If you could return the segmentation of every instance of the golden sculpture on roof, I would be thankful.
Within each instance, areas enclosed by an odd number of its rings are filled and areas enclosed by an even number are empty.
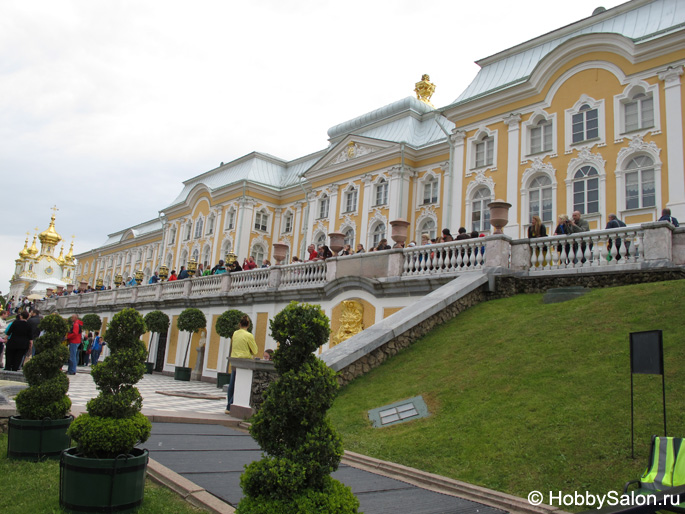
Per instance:
[[[428,74],[423,74],[420,81],[415,84],[415,92],[419,100],[434,108],[434,106],[430,100],[435,90],[436,86],[431,82]]]
[[[40,233],[39,238],[42,244],[46,244],[54,248],[62,239],[60,235],[56,232],[55,227],[55,212],[58,210],[56,206],[52,206],[53,213],[50,224],[47,230]]]

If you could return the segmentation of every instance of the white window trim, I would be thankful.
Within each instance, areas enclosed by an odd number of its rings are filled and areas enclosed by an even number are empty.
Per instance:
[[[442,189],[441,184],[441,176],[437,174],[430,168],[417,182],[418,188],[416,201],[417,201],[416,209],[426,206],[432,206],[439,207],[441,203],[441,193]],[[436,202],[424,203],[425,189],[426,183],[430,180],[437,184]]]
[[[384,175],[379,175],[373,183],[372,187],[373,203],[372,207],[380,207],[384,206],[389,205],[389,190],[390,182],[388,178]],[[385,191],[386,191],[384,203],[376,203],[377,199],[377,192],[382,180],[384,181]]]
[[[614,138],[616,143],[621,143],[625,137],[633,137],[636,135],[646,136],[649,132],[653,135],[661,133],[659,86],[658,84],[651,85],[642,80],[634,80],[629,83],[621,94],[614,96]],[[624,108],[625,104],[629,103],[633,96],[637,93],[636,89],[640,89],[652,98],[653,102],[654,116],[654,125],[650,127],[628,132],[625,129],[625,121]]]
[[[498,131],[496,130],[491,131],[484,126],[478,128],[473,136],[467,139],[467,169],[472,172],[478,170],[497,170],[498,138]],[[488,165],[477,167],[475,162],[476,156],[476,145],[482,140],[484,136],[492,138],[493,142],[493,161],[491,165]]]
[[[568,154],[574,150],[584,146],[591,148],[596,145],[603,146],[606,144],[605,127],[605,104],[604,99],[596,100],[584,94],[583,94],[573,107],[565,111],[565,153]],[[572,117],[580,112],[580,108],[586,104],[592,109],[597,109],[598,121],[598,137],[589,140],[573,143],[573,127]]]
[[[558,217],[557,196],[557,192],[558,184],[555,175],[556,171],[550,163],[543,163],[541,159],[536,158],[531,167],[524,171],[521,182],[522,186],[520,192],[521,196],[520,227],[520,237],[527,237],[527,229],[530,224],[529,213],[529,191],[531,183],[535,178],[544,175],[551,179],[552,195],[552,210],[551,233],[549,230],[551,226],[546,226],[550,235],[553,233],[556,226],[556,221]]]
[[[545,111],[541,109],[536,109],[527,120],[522,123],[521,140],[521,155],[529,159],[536,157],[544,158],[548,156],[557,157],[557,145],[558,125],[556,113],[549,114]],[[551,150],[544,151],[536,153],[531,153],[531,130],[536,128],[541,118],[551,122],[552,126],[552,146]]]
[[[260,209],[256,210],[254,215],[252,227],[254,232],[265,233],[269,233],[269,225],[271,218],[269,211],[265,207]],[[257,221],[257,215],[266,216],[266,223],[264,223],[265,229],[259,228],[256,227]],[[260,222],[260,227],[263,225]]]
[[[622,148],[619,152],[616,164],[616,185],[617,213],[621,219],[625,216],[633,216],[652,213],[653,220],[657,220],[662,203],[662,197],[661,193],[662,185],[661,176],[662,162],[659,157],[661,150],[654,142],[645,143],[640,136],[635,136],[631,141],[627,148]],[[653,160],[655,193],[655,206],[651,207],[635,209],[626,209],[625,182],[626,166],[633,158],[642,155],[648,156]]]
[[[202,238],[204,234],[205,224],[205,219],[203,215],[199,215],[197,219],[195,220],[193,224],[192,239],[198,239]],[[198,227],[200,228],[198,232]],[[201,226],[198,225],[201,223]]]
[[[215,234],[214,233],[214,231],[216,223],[216,214],[212,213],[206,218],[206,223],[204,228],[204,232],[206,236]]]
[[[294,229],[294,225],[295,215],[291,210],[287,210],[282,217],[282,227],[281,233],[284,234],[292,233]],[[290,228],[288,231],[286,221],[290,216]]]
[[[235,228],[236,212],[237,214],[236,208],[232,207],[227,210],[226,215],[224,222],[224,231],[234,230]],[[229,225],[229,221],[231,221],[231,214],[232,216],[232,221]]]
[[[472,206],[475,194],[483,185],[489,189],[491,198],[492,198],[494,202],[495,197],[494,193],[495,189],[495,185],[494,181],[491,177],[487,177],[481,172],[476,174],[476,179],[472,181],[467,185],[465,198],[466,203],[465,208],[465,218],[462,225],[466,228],[469,233],[472,231],[472,216],[473,210]],[[479,231],[482,233],[488,232],[484,230]]]
[[[349,184],[343,191],[341,210],[341,215],[347,215],[356,214],[359,209],[359,186],[353,184]],[[347,210],[348,199],[348,195],[355,193],[356,191],[356,198],[353,210]],[[343,212],[342,209],[346,209]]]
[[[600,154],[592,154],[586,146],[580,151],[579,156],[571,160],[568,165],[567,174],[565,181],[566,185],[566,204],[569,210],[568,215],[572,214],[574,206],[573,197],[573,190],[574,176],[577,171],[584,166],[591,166],[597,169],[599,176],[599,204],[598,213],[583,214],[582,217],[589,222],[597,222],[597,228],[604,228],[607,213],[606,208],[606,162]]]
[[[316,219],[328,219],[330,212],[330,202],[331,196],[328,192],[324,191],[319,196],[317,200],[316,207]],[[322,216],[322,204],[326,199],[327,203],[326,208],[325,215]]]

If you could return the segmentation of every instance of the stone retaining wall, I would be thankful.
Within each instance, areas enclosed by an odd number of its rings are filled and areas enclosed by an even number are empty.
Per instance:
[[[379,347],[341,370],[337,382],[342,386],[378,367],[386,360],[408,347],[436,327],[455,317],[463,311],[484,301],[513,296],[519,294],[528,294],[543,293],[550,289],[574,286],[594,288],[614,287],[642,283],[685,279],[685,271],[681,268],[658,268],[653,270],[615,271],[604,273],[533,276],[525,276],[507,275],[495,276],[496,286],[493,292],[487,291],[487,284],[458,300],[453,304]]]
[[[253,407],[255,412],[259,411],[264,401],[264,395],[269,385],[277,380],[279,375],[274,371],[269,371],[255,370],[253,373],[250,406]]]

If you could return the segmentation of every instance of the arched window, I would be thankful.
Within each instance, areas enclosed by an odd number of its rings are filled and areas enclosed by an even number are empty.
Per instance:
[[[213,212],[208,218],[208,221],[206,229],[206,235],[210,235],[214,233],[214,228],[216,216]]]
[[[353,228],[348,228],[344,233],[344,244],[346,245],[350,245],[353,250],[354,250],[355,240],[355,233]]]
[[[172,227],[170,230],[169,235],[169,244],[171,245],[175,244],[176,239],[177,229],[176,227]]]
[[[203,266],[207,267],[210,263],[210,247],[206,246],[203,253],[202,262]]]
[[[472,205],[472,231],[486,231],[490,229],[490,213],[488,206],[492,201],[490,189],[486,187],[482,187],[477,190],[473,196]]]
[[[182,266],[186,266],[187,264],[188,256],[188,252],[185,250],[184,250],[181,255],[181,257],[179,263],[178,262],[179,267]]]
[[[649,156],[641,155],[630,160],[626,166],[625,181],[626,209],[634,209],[652,207],[656,206],[656,197],[654,161]]]
[[[265,256],[265,252],[264,247],[260,244],[256,244],[252,249],[251,255],[254,259],[258,267],[262,266]]]
[[[532,179],[529,189],[529,221],[535,215],[539,216],[543,222],[551,222],[553,218],[552,208],[553,210],[553,198],[552,181],[548,176],[542,175]]]
[[[320,232],[315,241],[315,244],[317,248],[317,250],[320,245],[325,245],[326,243],[326,234],[322,232]]]
[[[587,104],[583,104],[577,113],[572,115],[572,142],[577,143],[588,140],[594,139],[599,137],[599,131],[598,110],[592,108]]]
[[[599,213],[599,173],[595,167],[587,165],[582,167],[574,174],[573,189],[573,210],[578,211],[582,214]]]
[[[437,235],[437,227],[435,221],[432,219],[426,219],[421,225],[419,229],[419,234],[429,233],[429,239],[434,239]]]
[[[230,240],[225,240],[222,245],[221,255],[220,253],[219,259],[226,260],[226,256],[232,251],[232,244]]]
[[[185,240],[189,240],[191,238],[192,226],[192,221],[188,221],[186,225],[185,226]]]
[[[372,247],[376,247],[382,239],[386,239],[386,225],[382,222],[378,222],[374,227],[372,231]]]
[[[191,259],[198,263],[199,257],[199,251],[197,248],[193,250]]]
[[[170,271],[173,264],[173,254],[171,253],[169,253],[166,258],[165,263],[165,264],[169,270]]]
[[[538,121],[537,124],[530,128],[529,136],[530,138],[530,154],[534,154],[544,152],[551,151],[553,144],[553,126],[552,121],[543,118]]]

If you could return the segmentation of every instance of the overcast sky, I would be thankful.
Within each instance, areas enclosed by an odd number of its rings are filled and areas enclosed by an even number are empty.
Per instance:
[[[53,204],[58,206],[56,229],[66,241],[65,252],[75,234],[75,254],[102,245],[109,234],[153,218],[175,198],[182,188],[182,181],[256,150],[289,160],[326,148],[328,128],[410,95],[422,74],[427,72],[437,87],[432,102],[438,107],[450,104],[478,73],[477,60],[586,17],[600,4],[609,9],[621,1],[577,0],[562,3],[545,0],[466,2],[455,0],[334,1],[319,0],[237,1],[3,0],[0,4],[0,176],[2,180],[2,227],[0,231],[0,289],[5,294],[27,231],[47,229]]]

